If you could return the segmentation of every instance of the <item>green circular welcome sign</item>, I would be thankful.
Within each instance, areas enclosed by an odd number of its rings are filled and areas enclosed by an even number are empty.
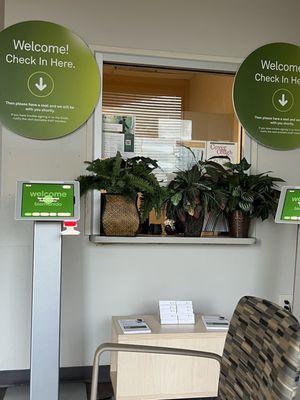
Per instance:
[[[284,43],[272,43],[259,48],[249,55],[242,64],[235,78],[233,93],[234,106],[239,120],[249,135],[262,145],[279,150],[286,150],[300,147],[300,46]]]
[[[64,27],[53,23],[38,21],[28,21],[11,26],[0,33],[1,48],[0,53],[0,119],[7,128],[25,137],[36,139],[49,139],[58,138],[73,132],[86,121],[93,111],[98,99],[100,85],[98,67],[92,53],[86,44],[77,36]]]

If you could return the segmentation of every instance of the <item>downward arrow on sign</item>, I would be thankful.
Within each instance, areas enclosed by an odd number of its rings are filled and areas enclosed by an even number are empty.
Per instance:
[[[281,99],[278,100],[281,105],[284,106],[288,103],[288,100],[285,99],[285,94],[282,94],[282,95]]]
[[[43,79],[41,76],[39,79],[39,83],[35,83],[35,87],[36,86],[38,90],[43,91],[47,86],[47,84],[44,84]]]

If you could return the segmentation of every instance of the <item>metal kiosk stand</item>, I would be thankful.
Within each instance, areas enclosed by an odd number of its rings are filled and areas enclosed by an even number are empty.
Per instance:
[[[297,295],[296,284],[297,279],[300,271],[297,271],[297,260],[299,252],[298,245],[299,247],[299,236],[300,214],[300,186],[282,186],[278,206],[275,218],[275,223],[293,224],[297,224],[297,229],[295,263],[294,276],[293,299],[292,304],[287,305],[287,308],[291,309],[294,313],[297,311],[299,318],[299,306],[298,310],[295,310],[295,300]]]
[[[17,185],[16,206],[16,220],[34,220],[33,271],[32,302],[31,346],[30,400],[54,400],[59,399],[60,336],[61,273],[62,240],[61,236],[65,234],[80,234],[74,228],[80,217],[80,210],[79,183],[75,181],[56,182],[18,181]],[[66,231],[62,231],[62,221],[67,227]]]

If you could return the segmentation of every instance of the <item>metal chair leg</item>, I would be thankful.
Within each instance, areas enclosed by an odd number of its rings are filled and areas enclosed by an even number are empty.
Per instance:
[[[118,351],[127,352],[146,353],[187,356],[213,359],[221,363],[221,357],[217,354],[213,353],[194,350],[173,348],[148,346],[138,345],[122,344],[114,343],[102,343],[96,350],[94,357],[92,377],[91,392],[90,400],[97,400],[98,385],[99,363],[101,354],[107,351]]]

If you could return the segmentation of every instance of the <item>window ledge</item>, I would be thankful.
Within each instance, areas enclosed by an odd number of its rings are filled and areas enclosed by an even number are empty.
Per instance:
[[[90,241],[95,244],[162,244],[193,244],[197,245],[201,244],[208,245],[251,245],[256,243],[256,238],[244,238],[218,237],[190,237],[168,236],[149,236],[151,235],[143,236],[141,235],[133,237],[100,236],[96,235],[92,235],[88,237]]]

